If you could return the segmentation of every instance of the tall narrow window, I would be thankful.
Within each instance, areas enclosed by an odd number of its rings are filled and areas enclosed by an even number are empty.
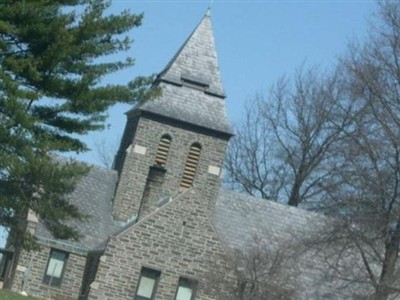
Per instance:
[[[158,147],[156,155],[155,164],[161,166],[165,166],[166,161],[168,154],[171,142],[171,138],[170,136],[166,134],[161,137]]]
[[[188,188],[192,186],[197,167],[199,160],[201,148],[200,144],[196,143],[195,143],[191,145],[188,156],[186,162],[182,180],[181,183],[181,187]]]
[[[68,253],[66,252],[54,249],[51,249],[50,255],[47,266],[45,274],[43,280],[43,282],[52,286],[59,286],[61,285],[68,257]]]
[[[194,300],[195,289],[196,287],[196,283],[195,281],[180,277],[179,281],[178,286],[176,293],[175,300]]]
[[[155,297],[158,281],[161,273],[158,271],[146,268],[142,268],[139,283],[136,294],[135,299],[136,300],[151,300],[155,299]]]

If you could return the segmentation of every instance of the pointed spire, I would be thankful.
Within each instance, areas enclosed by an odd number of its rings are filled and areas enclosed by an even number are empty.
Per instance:
[[[221,97],[225,97],[220,75],[217,55],[212,28],[210,7],[208,8],[203,18],[199,24],[168,64],[164,70],[160,73],[159,78],[164,81],[180,84],[184,81],[194,83],[206,87],[206,92]]]
[[[230,137],[232,133],[226,112],[225,101],[225,95],[221,81],[210,15],[207,12],[199,24],[158,77],[156,83],[162,87],[162,95],[151,101],[144,102],[137,109],[156,115],[220,132]]]

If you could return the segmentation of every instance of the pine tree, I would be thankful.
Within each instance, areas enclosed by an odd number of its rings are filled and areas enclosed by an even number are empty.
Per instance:
[[[86,145],[79,139],[79,135],[103,128],[107,109],[114,104],[120,102],[132,103],[148,99],[152,93],[147,90],[152,78],[143,77],[137,78],[127,85],[103,85],[100,80],[106,75],[133,65],[133,59],[120,60],[109,62],[112,55],[128,50],[132,41],[124,35],[131,29],[141,25],[142,15],[125,11],[117,15],[107,14],[106,10],[110,5],[110,1],[100,0],[1,0],[0,6],[0,224],[11,230],[15,249],[20,249],[23,244],[28,249],[30,239],[24,238],[26,216],[29,209],[36,213],[57,238],[79,238],[78,231],[65,225],[66,220],[73,218],[81,219],[85,218],[77,208],[68,203],[65,196],[73,190],[76,183],[89,169],[85,166],[72,161],[60,161],[53,154],[71,151],[80,152],[88,150]]]

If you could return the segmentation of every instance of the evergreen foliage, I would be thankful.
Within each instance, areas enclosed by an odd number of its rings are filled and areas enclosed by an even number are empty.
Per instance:
[[[66,200],[65,195],[72,191],[77,181],[88,171],[88,167],[72,161],[60,161],[53,153],[71,151],[80,152],[88,150],[84,142],[79,139],[79,135],[103,128],[107,110],[112,105],[118,102],[132,103],[148,99],[152,93],[147,90],[153,78],[139,77],[127,85],[105,85],[100,82],[104,76],[133,65],[133,59],[110,61],[111,55],[128,50],[132,41],[124,35],[131,29],[141,25],[142,16],[125,11],[117,15],[107,14],[106,9],[110,6],[110,1],[100,0],[1,0],[0,5],[0,208],[0,224],[10,229],[16,249],[22,245],[27,213],[29,209],[38,214],[56,238],[80,238],[77,231],[64,225],[67,220],[73,218],[86,218]]]

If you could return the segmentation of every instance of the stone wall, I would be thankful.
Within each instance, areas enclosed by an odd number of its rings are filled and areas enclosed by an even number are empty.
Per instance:
[[[225,250],[210,220],[201,195],[194,190],[190,189],[163,206],[110,240],[103,256],[101,257],[96,279],[92,284],[89,296],[90,300],[129,300],[134,299],[142,267],[153,269],[161,272],[161,274],[155,299],[160,300],[170,300],[174,298],[180,276],[198,282],[198,287],[196,293],[196,299],[209,300],[216,298],[207,286],[207,279],[213,269],[219,266],[225,266],[224,256]]]
[[[58,287],[53,286],[43,283],[43,281],[51,249],[50,247],[42,245],[40,250],[28,252],[24,251],[21,255],[13,283],[12,290],[17,291],[25,291],[30,295],[51,299],[62,300],[77,300],[80,294],[81,287],[86,261],[86,257],[78,254],[70,253],[66,264],[63,279],[61,285]]]
[[[139,115],[137,114],[133,114],[128,116],[127,122],[124,131],[123,136],[122,136],[119,148],[114,160],[114,169],[117,170],[119,175],[121,174],[128,148],[131,144],[137,128],[139,120]]]
[[[220,184],[220,174],[227,144],[228,136],[184,123],[153,115],[145,114],[140,118],[132,144],[126,155],[119,182],[114,203],[114,217],[118,220],[127,221],[138,215],[145,188],[150,167],[154,164],[156,154],[161,136],[168,133],[172,138],[169,152],[165,166],[166,171],[161,193],[165,195],[174,195],[179,189],[189,149],[193,143],[198,142],[202,147],[198,166],[193,185],[196,189],[202,193],[209,209],[213,209]],[[152,212],[159,197],[155,196],[146,200],[149,202],[143,204],[143,214],[145,215]]]

